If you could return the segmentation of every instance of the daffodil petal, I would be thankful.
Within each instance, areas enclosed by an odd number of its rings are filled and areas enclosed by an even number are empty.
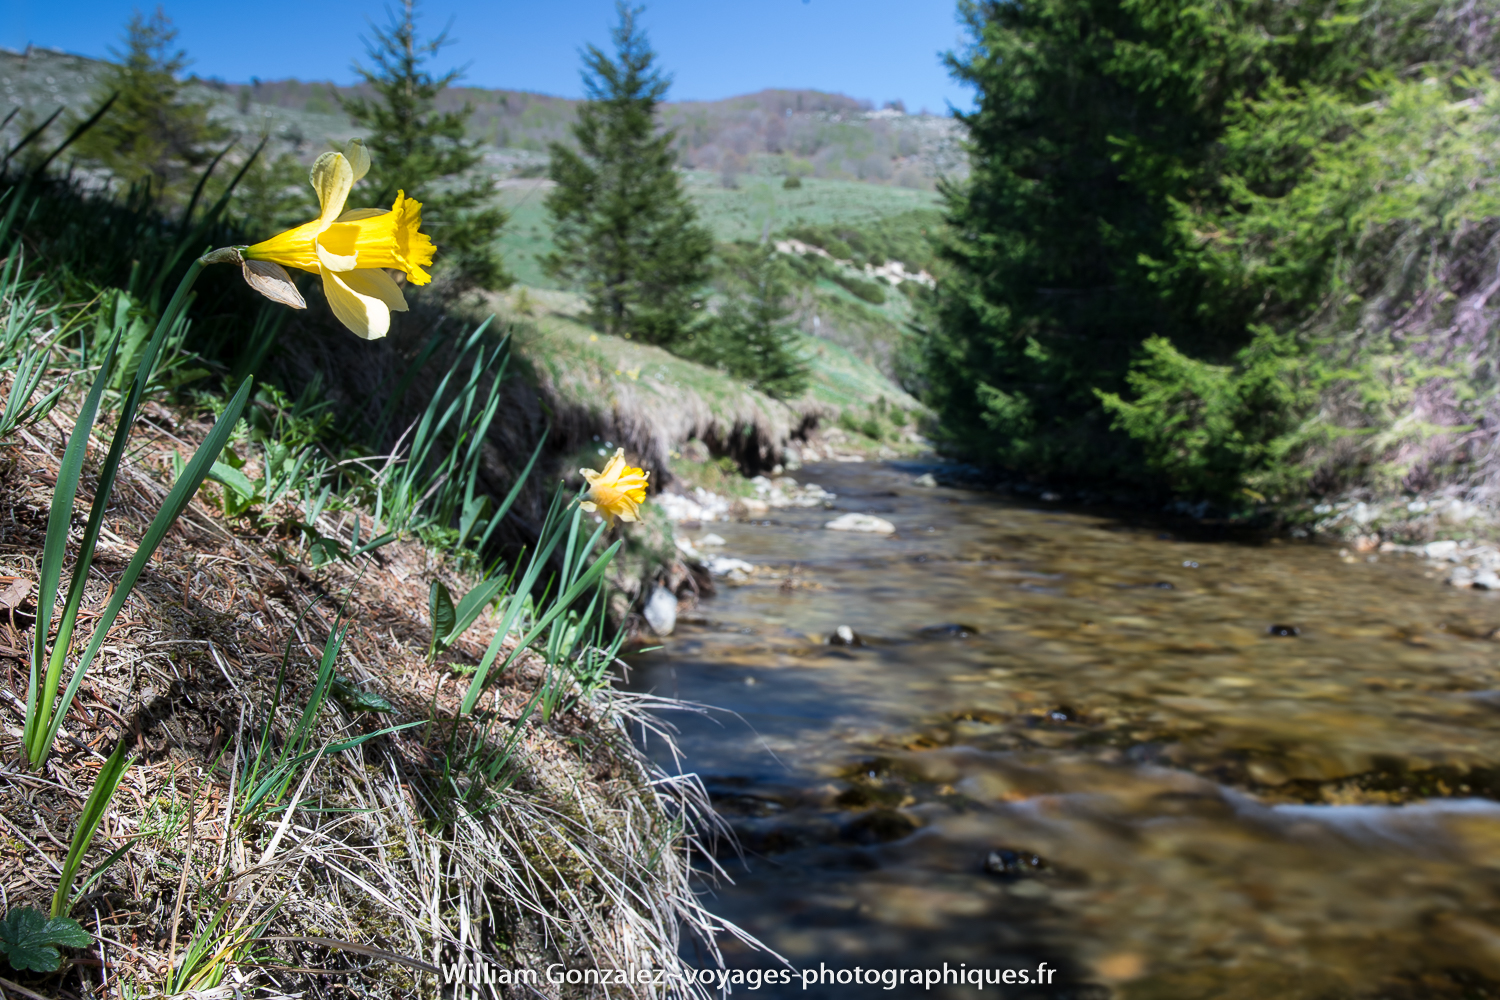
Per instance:
[[[388,333],[390,324],[390,311],[385,302],[376,297],[362,294],[349,286],[345,279],[347,275],[324,269],[321,273],[325,295],[337,319],[351,331],[363,339],[370,340],[382,338]]]
[[[320,155],[310,170],[310,182],[318,196],[321,208],[319,222],[330,223],[342,213],[354,180],[353,170],[348,160],[341,153],[331,152]]]
[[[348,255],[342,255],[331,252],[320,240],[314,243],[316,252],[322,270],[332,272],[350,272],[356,267],[358,252]]]
[[[341,273],[340,277],[350,289],[361,295],[379,299],[392,311],[408,311],[408,305],[399,287],[386,271],[377,268],[353,270]]]
[[[344,155],[350,162],[352,173],[352,182],[356,183],[368,174],[371,163],[371,158],[361,139],[356,138],[350,140],[344,151]]]
[[[597,509],[597,505],[591,501],[583,500],[585,501],[580,501],[579,507],[587,512],[593,512]]]

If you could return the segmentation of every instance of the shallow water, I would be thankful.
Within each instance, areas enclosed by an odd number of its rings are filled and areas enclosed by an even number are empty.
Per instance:
[[[722,587],[657,651],[636,658],[632,686],[722,708],[710,718],[676,715],[687,770],[698,772],[739,835],[745,859],[721,858],[736,884],[717,888],[711,905],[801,968],[1060,968],[1050,987],[987,987],[984,995],[1179,998],[1500,996],[1500,646],[1487,637],[1500,622],[1500,594],[1447,589],[1410,557],[1344,557],[1333,547],[1200,537],[1108,513],[1044,510],[981,493],[910,485],[917,466],[820,464],[797,474],[839,494],[833,510],[773,510],[769,522],[707,525],[727,540],[723,551],[762,567],[748,585]],[[796,981],[749,994],[977,996],[972,987],[813,986]],[[825,531],[821,525],[845,511],[878,514],[898,526],[894,537]],[[850,625],[864,646],[828,645],[837,626]],[[734,952],[736,966],[772,967],[763,956]]]

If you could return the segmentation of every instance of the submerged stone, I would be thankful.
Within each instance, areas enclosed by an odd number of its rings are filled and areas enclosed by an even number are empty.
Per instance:
[[[1033,876],[1049,870],[1052,866],[1045,858],[1033,852],[1022,849],[1001,847],[989,852],[983,866],[985,871],[994,875],[1010,878]]]
[[[840,625],[827,639],[828,645],[853,647],[865,645],[863,638],[848,625]]]
[[[978,629],[968,625],[953,623],[945,623],[921,628],[918,633],[923,637],[937,639],[943,638],[960,639],[968,638],[979,633]]]
[[[881,534],[893,534],[896,529],[892,523],[882,518],[867,514],[847,513],[823,525],[827,530]]]

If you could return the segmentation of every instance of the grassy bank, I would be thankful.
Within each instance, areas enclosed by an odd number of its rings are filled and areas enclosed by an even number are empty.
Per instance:
[[[621,445],[645,467],[666,472],[673,453],[689,440],[703,441],[715,455],[732,457],[746,473],[754,474],[779,464],[786,445],[821,428],[863,417],[872,408],[886,406],[919,415],[922,406],[859,356],[835,343],[803,337],[803,351],[810,364],[811,385],[801,398],[777,401],[716,370],[682,359],[660,348],[597,333],[575,319],[584,307],[577,295],[522,287],[495,299],[493,304],[514,323],[516,348],[552,416],[552,447],[558,455],[586,451],[602,440]]]
[[[303,497],[294,496],[250,519],[226,517],[221,488],[208,487],[179,521],[128,603],[63,730],[63,744],[45,772],[0,775],[0,869],[11,911],[30,905],[44,912],[84,795],[110,746],[124,740],[134,759],[81,869],[99,876],[83,886],[70,910],[95,938],[54,974],[7,972],[4,978],[46,996],[149,995],[233,983],[314,997],[334,995],[327,974],[376,998],[439,995],[438,968],[469,961],[503,969],[677,963],[677,920],[707,924],[687,886],[691,822],[706,813],[693,785],[654,772],[624,732],[651,706],[603,687],[588,691],[529,652],[485,692],[480,711],[460,720],[457,703],[500,622],[489,613],[430,663],[429,584],[437,579],[461,595],[477,582],[457,561],[412,539],[320,566],[304,534],[287,526],[307,522]],[[192,448],[209,427],[204,410],[159,404],[134,442],[83,607],[100,606],[170,481],[173,458]],[[48,420],[0,446],[5,485],[0,498],[0,576],[30,580],[64,438]],[[352,507],[312,519],[320,538],[350,541],[356,517],[368,525],[372,514]],[[0,758],[15,760],[23,690],[11,670]],[[13,605],[4,655],[21,656],[35,607],[24,599]],[[339,746],[381,729],[400,729],[340,752]]]
[[[711,957],[715,927],[687,886],[714,818],[693,781],[656,772],[625,731],[662,733],[649,712],[667,705],[618,693],[611,686],[620,641],[602,576],[633,539],[582,521],[571,492],[542,473],[543,401],[509,363],[507,329],[444,311],[441,290],[404,316],[403,335],[369,344],[334,323],[313,282],[303,285],[309,309],[292,316],[251,296],[235,268],[208,269],[190,293],[202,246],[244,244],[220,200],[165,219],[148,199],[87,191],[38,169],[0,185],[0,333],[0,568],[6,677],[0,688],[0,868],[5,888],[0,989],[21,996],[225,996],[262,987],[280,995],[331,996],[352,984],[375,998],[439,994],[443,966],[681,969],[680,935],[701,932]],[[544,996],[570,993],[542,980]]]

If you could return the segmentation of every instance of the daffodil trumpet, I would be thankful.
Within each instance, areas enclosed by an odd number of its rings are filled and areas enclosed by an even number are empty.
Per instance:
[[[588,483],[588,490],[578,505],[585,511],[601,513],[611,527],[615,519],[631,522],[639,521],[639,505],[645,501],[649,474],[642,469],[629,466],[624,459],[624,448],[619,448],[600,472],[580,468],[580,472]]]
[[[430,238],[420,232],[421,204],[399,191],[391,210],[369,208],[344,211],[351,188],[369,171],[370,157],[360,140],[352,140],[343,151],[322,154],[310,170],[310,183],[320,199],[320,217],[252,246],[225,248],[200,258],[205,263],[231,262],[240,264],[247,283],[261,295],[293,308],[305,308],[305,302],[285,268],[296,268],[320,275],[330,307],[341,323],[362,339],[379,339],[389,332],[391,311],[407,311],[408,305],[390,271],[400,271],[411,284],[422,285],[432,280],[425,268],[431,264],[435,249]]]

